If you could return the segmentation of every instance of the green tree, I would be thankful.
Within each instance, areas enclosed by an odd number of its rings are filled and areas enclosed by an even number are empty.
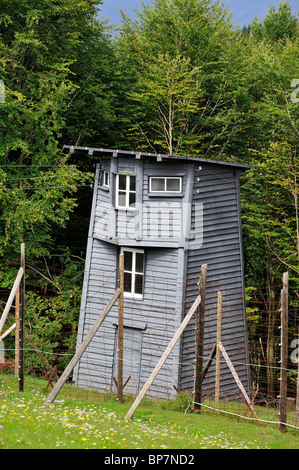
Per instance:
[[[106,140],[111,114],[109,99],[108,74],[109,38],[102,20],[98,18],[98,2],[90,0],[40,0],[3,0],[1,4],[0,21],[0,78],[5,84],[5,102],[0,104],[0,288],[11,289],[19,264],[20,243],[25,242],[26,254],[27,317],[26,326],[42,350],[53,352],[70,347],[70,351],[74,350],[84,263],[75,263],[75,258],[65,259],[69,249],[77,254],[85,251],[87,230],[78,248],[78,239],[90,211],[89,207],[83,211],[81,202],[78,198],[78,189],[82,188],[90,196],[91,162],[78,162],[62,152],[63,144],[87,142],[104,130]],[[57,341],[57,332],[66,333]],[[81,209],[77,215],[74,211],[79,203]],[[57,364],[64,364],[57,356]]]
[[[230,48],[236,37],[227,9],[218,2],[212,2],[208,0],[171,0],[154,0],[150,6],[144,5],[142,11],[137,13],[136,20],[131,20],[124,14],[117,45],[120,62],[124,76],[128,83],[125,125],[130,129],[139,129],[139,135],[131,135],[132,143],[135,147],[144,146],[151,148],[158,142],[162,134],[157,133],[157,126],[152,126],[153,120],[161,122],[161,111],[158,99],[154,100],[153,87],[161,88],[161,84],[170,81],[182,84],[182,72],[185,76],[184,92],[188,105],[185,114],[177,113],[175,127],[170,129],[168,120],[168,134],[173,130],[172,137],[176,142],[170,147],[186,154],[197,154],[208,157],[228,158],[227,149],[233,135],[237,130],[236,116],[238,112],[235,92],[233,72],[239,68],[232,64],[240,59],[238,53]],[[151,97],[152,111],[147,106],[150,92]],[[176,101],[177,105],[185,100],[178,96]],[[136,99],[132,102],[131,97],[140,98],[136,109]],[[164,147],[164,151],[169,151],[169,141]],[[175,63],[184,64],[184,69],[180,64],[180,72]],[[140,110],[143,114],[143,120],[140,124]],[[165,124],[166,114],[163,110]],[[164,140],[166,129],[163,130]]]
[[[129,96],[135,103],[133,130],[140,135],[145,137],[145,145],[164,150],[169,154],[177,154],[179,150],[183,149],[189,146],[191,140],[195,140],[196,136],[188,131],[191,116],[197,111],[200,88],[200,71],[198,67],[189,68],[190,60],[178,56],[172,59],[167,52],[165,55],[159,54],[156,60],[151,63],[146,63],[141,75],[139,71],[139,84],[140,92],[132,92]],[[154,140],[150,141],[148,135],[152,135]]]
[[[100,44],[105,47],[103,23],[98,19],[98,2],[87,0],[78,1],[66,0],[36,2],[32,0],[2,0],[0,22],[0,76],[5,85],[5,103],[0,104],[0,124],[1,128],[0,147],[0,220],[0,252],[4,260],[14,259],[14,253],[19,253],[20,242],[25,242],[27,255],[35,257],[48,255],[57,242],[55,234],[64,227],[77,203],[75,196],[78,186],[87,184],[89,176],[80,171],[61,150],[64,143],[73,143],[74,134],[79,142],[81,133],[88,133],[89,117],[81,114],[81,125],[84,120],[86,125],[81,129],[75,111],[80,112],[85,107],[90,111],[89,97],[93,93],[84,86],[88,80],[77,64],[85,54],[90,58],[100,51]],[[104,108],[104,100],[99,100],[105,93],[98,77],[93,89],[97,89],[96,98],[92,105],[101,104],[100,109]],[[88,65],[83,68],[85,73]]]
[[[295,37],[298,30],[298,26],[296,16],[292,14],[291,7],[287,0],[279,3],[279,6],[276,12],[274,5],[271,5],[265,18],[262,23],[256,16],[251,25],[251,32],[253,40],[258,41],[265,40],[271,43],[274,43],[279,40],[291,39]]]
[[[243,176],[242,199],[244,238],[246,261],[246,277],[247,285],[257,288],[255,296],[258,305],[262,305],[261,311],[265,313],[262,320],[267,330],[266,339],[267,375],[268,395],[275,396],[274,366],[276,361],[275,350],[275,331],[274,326],[277,319],[280,291],[275,287],[281,284],[283,271],[289,270],[290,276],[290,292],[295,293],[298,287],[298,153],[299,107],[292,99],[292,91],[291,83],[296,75],[297,65],[298,37],[272,44],[268,43],[253,44],[252,49],[254,53],[251,60],[255,68],[249,68],[249,83],[252,89],[251,95],[255,97],[251,107],[251,117],[254,121],[255,140],[251,139],[251,163],[254,169]],[[263,75],[263,83],[256,89]]]

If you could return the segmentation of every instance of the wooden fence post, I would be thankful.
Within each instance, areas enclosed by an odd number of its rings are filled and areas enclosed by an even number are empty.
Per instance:
[[[20,304],[19,327],[19,392],[24,392],[24,346],[25,340],[24,342],[25,322],[25,245],[23,242],[21,245],[21,267],[23,270],[23,274],[20,287]]]
[[[15,332],[15,371],[14,373],[16,377],[18,377],[19,371],[19,327],[20,329],[19,322],[19,318],[20,308],[19,310],[20,304],[20,289],[18,288],[16,293],[15,300],[15,321],[16,325]]]
[[[283,273],[283,286],[281,294],[281,365],[280,388],[280,409],[279,413],[280,417],[280,430],[282,433],[286,433],[287,410],[287,372],[288,350],[288,272]]]
[[[196,341],[196,352],[195,375],[194,405],[194,409],[200,411],[201,407],[202,387],[203,360],[204,348],[204,325],[205,309],[206,287],[207,264],[203,264],[201,268],[201,274],[199,284],[199,291],[201,298],[201,302],[199,307],[197,320]]]
[[[299,356],[298,358],[298,364],[297,381],[296,399],[296,426],[298,426],[299,424]],[[298,337],[299,339],[299,335],[298,333]]]
[[[117,386],[118,390],[118,399],[122,404],[123,400],[123,313],[124,291],[124,254],[120,254],[119,259],[119,287],[121,291],[119,298],[119,304],[118,327],[118,384]]]
[[[218,299],[217,320],[217,342],[216,363],[216,367],[215,388],[215,402],[219,402],[220,382],[220,360],[221,352],[219,346],[218,346],[221,340],[221,333],[222,311],[222,292],[218,290]]]

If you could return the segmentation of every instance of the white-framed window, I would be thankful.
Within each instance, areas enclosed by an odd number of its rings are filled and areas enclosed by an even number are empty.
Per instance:
[[[136,175],[120,174],[116,174],[116,207],[126,209],[135,209],[136,203]]]
[[[105,170],[103,172],[103,176],[102,185],[106,188],[110,188],[110,172]]]
[[[158,177],[154,176],[156,177],[150,177],[149,185],[149,189],[150,193],[181,193],[182,191],[182,177]]]
[[[110,172],[106,170],[101,170],[100,175],[99,183],[99,187],[103,189],[108,190],[110,189]]]
[[[139,298],[141,299],[143,296],[144,272],[144,250],[126,247],[121,247],[121,253],[124,254],[124,295],[128,297]]]

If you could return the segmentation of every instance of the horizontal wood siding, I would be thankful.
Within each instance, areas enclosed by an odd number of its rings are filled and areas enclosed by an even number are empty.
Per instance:
[[[185,199],[183,197],[185,193],[186,185],[187,166],[185,162],[181,163],[172,163],[172,165],[162,162],[144,161],[142,208],[143,228],[143,239],[155,239],[158,245],[159,241],[177,241],[181,239],[182,219],[183,214],[182,210]],[[178,176],[182,177],[182,195],[177,196],[171,195],[153,195],[149,193],[149,180],[151,176],[167,176],[171,177]]]
[[[124,297],[124,324],[127,329],[132,328],[142,334],[138,382],[136,378],[136,355],[129,354],[124,357],[124,371],[132,370],[131,378],[126,386],[126,392],[136,393],[146,381],[176,331],[178,320],[181,316],[181,306],[177,308],[177,267],[177,249],[146,249],[145,254],[146,264],[144,290],[144,295],[142,300]],[[103,390],[117,390],[112,376],[117,376],[117,356],[116,349],[118,314],[117,304],[109,314],[82,357],[76,372],[76,384],[82,387]],[[81,326],[80,330],[81,342],[90,329],[103,308],[113,294],[117,284],[118,246],[94,239],[92,245],[92,252],[87,282],[86,304],[81,312]],[[173,385],[177,386],[179,362],[179,344],[177,349],[168,359],[148,393],[150,395],[163,397],[167,396],[171,397],[175,392]],[[134,364],[130,364],[130,359],[134,357]],[[129,377],[124,377],[125,382]]]
[[[243,283],[242,249],[240,234],[240,217],[238,197],[238,187],[235,173],[231,169],[208,165],[203,165],[201,171],[196,172],[194,182],[191,229],[196,231],[195,210],[195,204],[203,204],[202,245],[193,250],[191,242],[187,260],[186,293],[186,312],[198,293],[196,285],[198,281],[202,264],[207,264],[207,292],[205,317],[204,362],[206,361],[216,341],[217,321],[217,292],[221,289],[223,296],[222,332],[222,341],[235,367],[244,386],[248,391],[250,384],[250,380],[248,364],[247,337],[245,318]],[[194,391],[195,327],[195,317],[187,328],[182,340],[180,382],[180,390]],[[220,388],[231,393],[238,393],[238,388],[226,364],[221,362],[221,379]],[[215,362],[214,360],[205,379],[203,386],[206,391],[214,390],[215,382]]]
[[[117,256],[115,246],[95,239],[91,239],[90,260],[87,274],[84,281],[86,292],[86,303],[81,307],[80,318],[80,326],[78,334],[78,341],[77,348],[79,346],[112,296],[116,288],[117,276],[116,268],[117,264]],[[104,321],[93,340],[91,342],[83,355],[75,371],[75,381],[77,385],[86,388],[92,388],[104,390],[111,390],[111,375],[112,375],[115,329],[111,323],[111,318],[117,318],[117,303]]]

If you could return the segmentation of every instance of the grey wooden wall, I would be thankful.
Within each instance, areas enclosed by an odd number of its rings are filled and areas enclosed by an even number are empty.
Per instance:
[[[207,291],[205,321],[205,361],[210,353],[216,340],[217,322],[217,292],[221,289],[223,296],[222,332],[222,341],[234,365],[245,388],[250,390],[250,378],[244,293],[241,223],[239,195],[239,173],[232,168],[208,164],[203,164],[194,174],[192,216],[192,226],[195,226],[195,212],[196,204],[203,204],[203,226],[197,228],[203,232],[198,235],[198,240],[202,235],[202,246],[193,248],[191,242],[187,257],[186,292],[186,311],[197,295],[195,285],[201,270],[201,264],[208,264],[207,277]],[[180,380],[180,390],[194,390],[194,372],[195,338],[194,333],[195,321],[192,321],[183,336],[182,341]],[[220,388],[238,393],[238,388],[226,364],[222,360],[221,365],[221,379]],[[204,390],[213,390],[215,383],[215,361],[207,374],[204,384]]]

